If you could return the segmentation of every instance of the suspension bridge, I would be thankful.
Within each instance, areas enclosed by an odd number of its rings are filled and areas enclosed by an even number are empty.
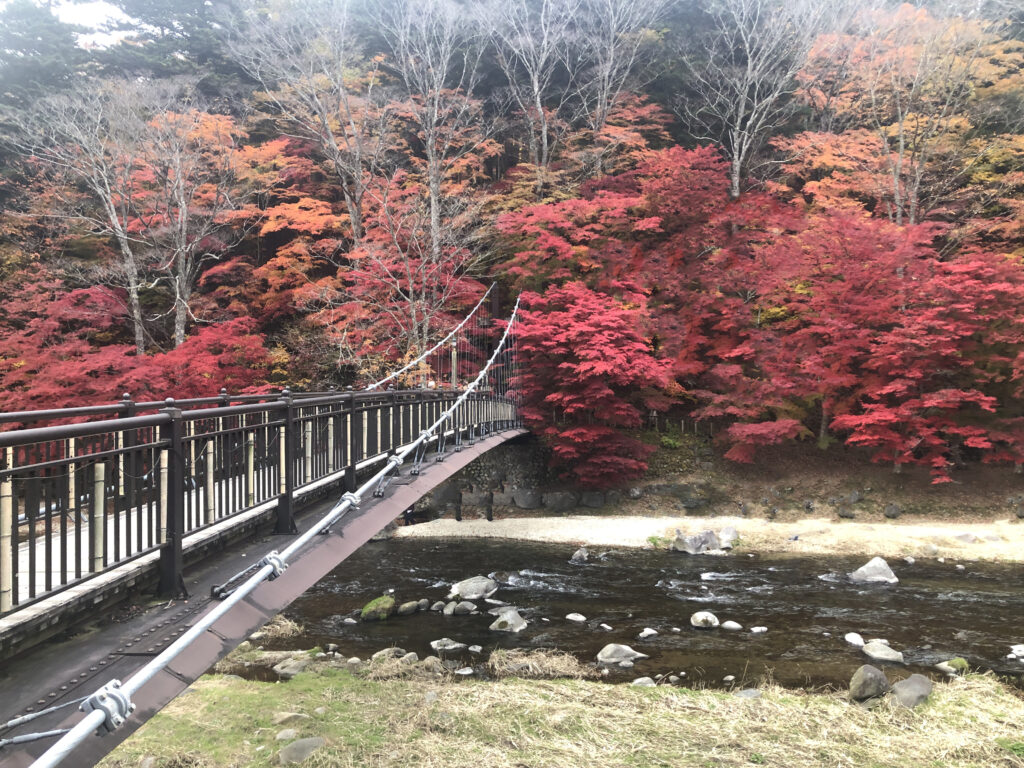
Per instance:
[[[92,765],[253,632],[436,486],[481,454],[522,434],[515,387],[517,302],[502,329],[481,309],[493,285],[463,320],[429,350],[360,391],[233,396],[137,403],[127,396],[120,403],[69,409],[0,414],[0,423],[18,427],[0,433],[0,658],[11,657],[0,670],[5,693],[0,702],[0,765],[9,766]],[[147,584],[154,586],[160,602],[150,609],[65,641],[24,653],[20,649],[65,631]],[[269,527],[277,538],[275,549],[256,538]]]

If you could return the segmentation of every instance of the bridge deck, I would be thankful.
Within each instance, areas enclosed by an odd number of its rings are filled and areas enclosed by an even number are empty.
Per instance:
[[[267,620],[277,613],[435,486],[491,448],[525,433],[523,429],[510,429],[446,455],[443,462],[426,464],[418,477],[405,473],[395,480],[386,498],[369,500],[337,524],[328,535],[316,538],[279,579],[262,584],[136,696],[137,711],[117,733],[88,741],[75,756],[75,765],[92,765]],[[110,679],[127,679],[196,621],[211,605],[210,588],[286,542],[274,536],[236,546],[231,554],[186,575],[191,599],[158,604],[129,619],[40,648],[5,663],[0,669],[4,697],[0,704],[0,724],[25,713],[74,700],[91,693]],[[80,717],[73,705],[6,732],[0,738],[72,726]],[[28,766],[53,740],[45,740],[25,745],[7,747],[0,752],[0,761],[6,767]],[[305,531],[333,504],[333,500],[315,505],[296,522]]]

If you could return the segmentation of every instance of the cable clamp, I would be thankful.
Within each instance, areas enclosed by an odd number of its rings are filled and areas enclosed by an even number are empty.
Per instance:
[[[349,501],[351,508],[358,508],[362,500],[361,496],[353,492],[347,492],[342,495],[342,501]]]
[[[287,569],[288,565],[277,551],[272,551],[259,561],[258,566],[262,567],[268,565],[272,567],[273,571],[268,577],[268,581],[273,581],[282,575],[285,570]]]
[[[97,731],[98,735],[112,732],[121,726],[125,720],[135,709],[135,705],[121,688],[121,680],[111,680],[88,698],[80,705],[80,711],[87,712],[97,710],[105,713],[105,720]]]
[[[403,463],[403,459],[396,454],[388,458],[387,464],[389,468],[397,468]]]

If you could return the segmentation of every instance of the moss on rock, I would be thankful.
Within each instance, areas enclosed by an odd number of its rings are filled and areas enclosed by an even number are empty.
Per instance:
[[[393,597],[386,595],[377,598],[371,601],[363,607],[360,618],[364,621],[379,621],[384,620],[394,613],[396,609],[395,600]]]

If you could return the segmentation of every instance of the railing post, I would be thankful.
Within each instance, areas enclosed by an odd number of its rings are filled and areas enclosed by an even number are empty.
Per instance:
[[[292,534],[297,532],[293,517],[293,496],[295,485],[295,444],[296,436],[293,399],[289,389],[284,389],[282,395],[284,414],[280,450],[280,479],[275,534]]]
[[[13,550],[12,543],[12,534],[14,518],[13,507],[13,482],[9,474],[0,483],[0,614],[12,610],[14,598],[14,579],[13,564],[16,554]],[[12,469],[13,449],[9,447],[5,450],[6,460],[3,468],[8,470]]]
[[[164,595],[187,596],[183,575],[182,541],[185,531],[185,470],[183,418],[181,410],[175,407],[173,399],[169,398],[165,401],[166,407],[160,411],[170,419],[161,429],[161,439],[167,443],[167,448],[163,451],[164,461],[161,468],[161,479],[165,492],[161,494],[165,506],[162,512],[163,533],[160,554],[160,577],[159,592]]]
[[[98,573],[103,570],[105,553],[106,529],[105,511],[106,501],[106,482],[105,463],[101,460],[94,464],[94,471],[89,528],[90,532],[90,573]]]

